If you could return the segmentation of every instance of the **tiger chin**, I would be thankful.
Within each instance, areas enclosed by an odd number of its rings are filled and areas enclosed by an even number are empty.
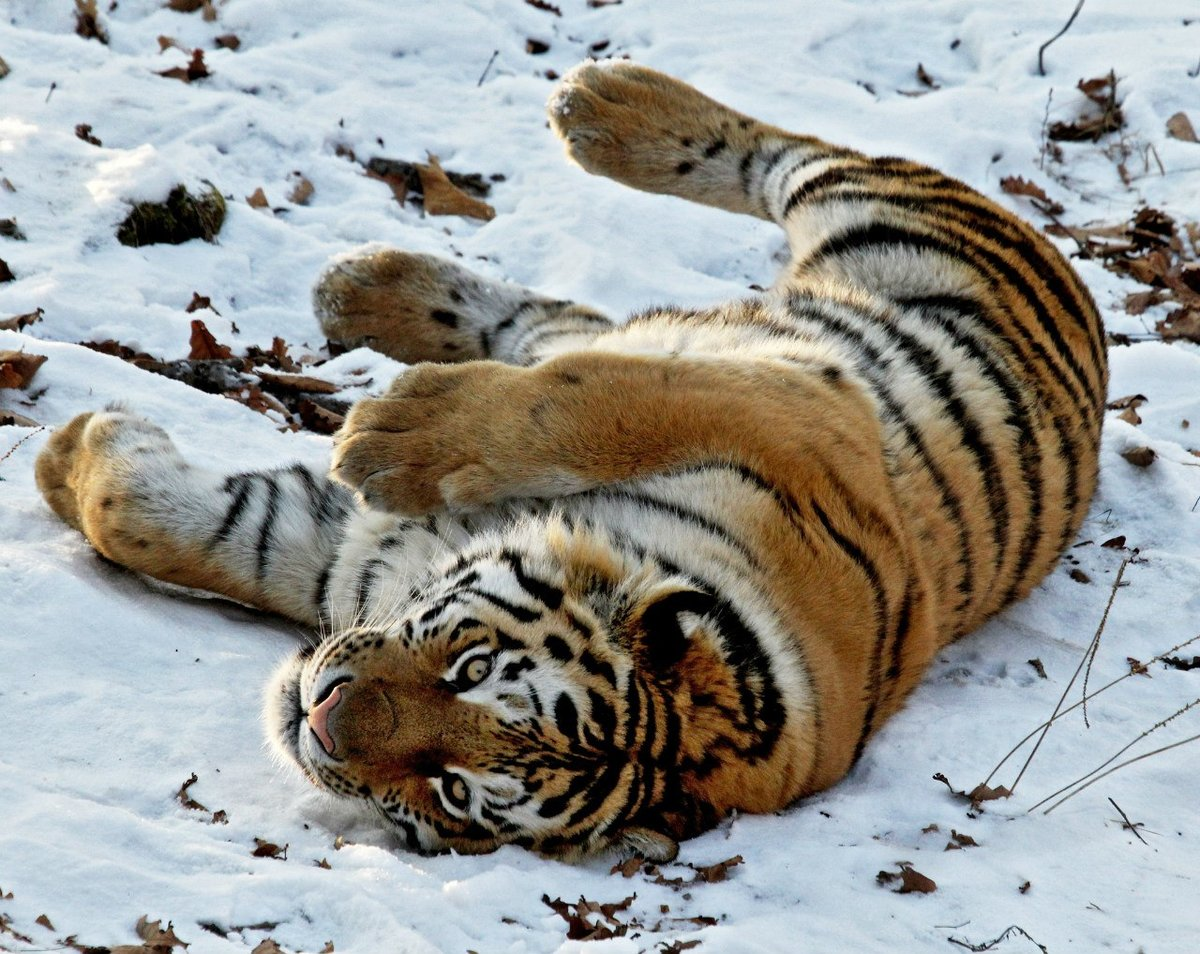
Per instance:
[[[684,83],[629,62],[583,63],[562,80],[548,104],[551,126],[583,169],[629,185],[777,222],[792,254],[768,292],[707,309],[655,308],[615,323],[596,309],[474,274],[451,261],[386,248],[333,261],[314,287],[314,311],[327,336],[413,364],[384,394],[355,404],[335,439],[329,475],[300,466],[227,475],[183,458],[163,430],[121,407],[79,416],[53,433],[37,461],[37,483],[53,510],[109,559],[160,580],[213,592],[305,624],[323,637],[278,670],[264,714],[275,748],[320,788],[367,805],[413,850],[482,853],[510,843],[567,860],[608,851],[663,861],[730,812],[772,812],[835,783],[855,765],[879,726],[902,706],[937,651],[1026,594],[1051,570],[1080,525],[1094,489],[1107,370],[1101,324],[1092,299],[1065,259],[1038,232],[967,186],[915,161],[867,155],[765,124],[713,101]]]

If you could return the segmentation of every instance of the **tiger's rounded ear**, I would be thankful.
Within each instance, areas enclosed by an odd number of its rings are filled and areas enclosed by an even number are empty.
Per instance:
[[[699,625],[701,618],[711,614],[716,607],[715,596],[696,588],[676,583],[668,583],[649,592],[634,609],[630,617],[641,661],[655,672],[664,672],[677,664],[687,652],[688,641]]]
[[[639,857],[649,862],[662,863],[673,861],[677,857],[679,848],[677,841],[662,833],[643,827],[631,826],[618,831],[612,847],[623,860],[633,857]]]

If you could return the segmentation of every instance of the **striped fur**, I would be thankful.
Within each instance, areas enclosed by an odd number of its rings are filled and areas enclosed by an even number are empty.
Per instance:
[[[730,811],[773,811],[844,776],[883,720],[901,706],[935,652],[1035,587],[1076,532],[1094,489],[1106,367],[1100,322],[1090,296],[1062,256],[1028,226],[963,184],[909,160],[870,157],[761,124],[642,66],[585,64],[565,77],[549,105],[552,125],[580,166],[630,185],[776,221],[787,233],[792,257],[769,293],[708,310],[652,309],[618,325],[592,309],[474,276],[451,262],[387,250],[333,264],[313,296],[328,335],[421,363],[382,397],[357,404],[336,441],[331,481],[300,468],[224,477],[185,464],[160,430],[119,410],[80,418],[56,434],[39,461],[38,480],[51,505],[109,557],[158,578],[207,589],[302,620],[329,635],[280,669],[269,693],[266,720],[279,750],[324,789],[368,802],[412,849],[481,852],[509,842],[567,858],[609,848],[659,859]]]

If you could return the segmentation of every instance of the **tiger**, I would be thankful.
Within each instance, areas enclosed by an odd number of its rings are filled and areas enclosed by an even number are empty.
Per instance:
[[[276,751],[322,790],[369,807],[401,848],[481,854],[509,844],[568,861],[609,853],[661,862],[732,813],[777,812],[847,776],[882,723],[902,707],[937,651],[1032,591],[1078,531],[1095,487],[1107,370],[1101,320],[1087,288],[1055,247],[1025,222],[965,184],[913,160],[873,156],[768,125],[716,102],[684,82],[628,61],[587,62],[564,75],[548,102],[549,123],[576,165],[629,186],[768,220],[782,227],[791,254],[771,288],[716,307],[652,307],[617,323],[595,309],[475,274],[451,260],[389,248],[361,249],[329,264],[312,291],[315,316],[330,341],[372,348],[409,365],[381,395],[356,402],[334,439],[328,476],[302,465],[228,475],[186,461],[162,429],[120,406],[78,417],[52,434],[35,466],[48,505],[108,559],[160,580],[210,592],[298,621],[320,636],[279,667],[267,690],[263,717]]]

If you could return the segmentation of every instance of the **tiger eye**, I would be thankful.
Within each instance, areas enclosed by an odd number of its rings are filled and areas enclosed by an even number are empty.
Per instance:
[[[474,659],[467,663],[463,671],[463,680],[469,685],[476,685],[483,681],[491,671],[491,662],[490,658],[481,656]]]
[[[444,790],[448,799],[457,806],[465,806],[469,800],[469,795],[467,786],[465,782],[461,777],[455,776],[451,776],[443,780]]]

